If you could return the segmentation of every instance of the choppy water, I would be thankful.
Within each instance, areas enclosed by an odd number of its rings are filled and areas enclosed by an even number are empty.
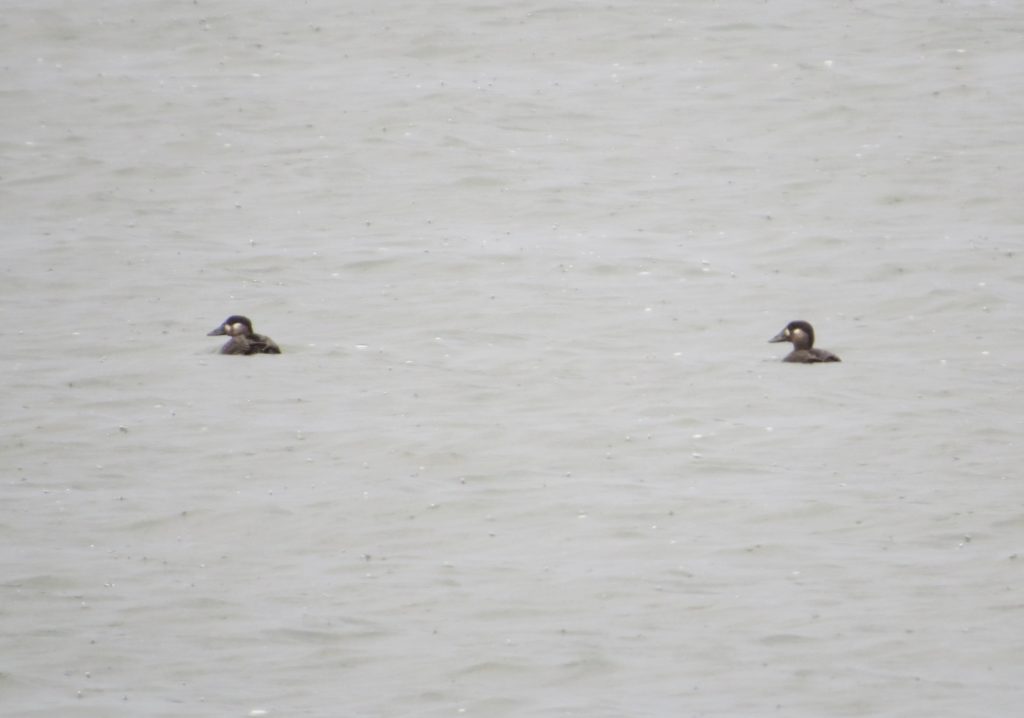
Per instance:
[[[1012,3],[335,2],[72,3],[6,2],[0,25],[0,184],[4,401],[0,437],[0,710],[8,716],[927,716],[1015,716],[1022,701],[1021,371],[1024,361],[1022,244],[1024,10]],[[285,349],[280,357],[221,357],[205,333],[230,313],[246,313]],[[767,340],[792,318],[808,318],[842,365],[791,366]]]

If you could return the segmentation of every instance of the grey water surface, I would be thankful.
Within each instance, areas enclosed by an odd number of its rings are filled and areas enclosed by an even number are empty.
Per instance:
[[[884,717],[1017,716],[1024,698],[1024,503],[1021,490],[1024,251],[1024,5],[1001,1],[481,2],[10,0],[0,16],[0,311],[4,384],[0,433],[0,711],[4,716],[161,717]],[[282,356],[222,357],[206,331],[238,312],[283,346]],[[766,342],[791,319],[807,319],[842,364],[783,365],[786,346]]]

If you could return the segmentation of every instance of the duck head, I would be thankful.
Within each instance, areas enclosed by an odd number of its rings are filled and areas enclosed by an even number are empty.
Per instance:
[[[225,320],[217,327],[208,333],[208,336],[219,336],[223,335],[232,336],[247,336],[253,333],[252,323],[247,317],[238,315],[232,315]]]
[[[781,331],[768,342],[770,343],[791,342],[796,349],[809,349],[813,347],[814,339],[814,331],[812,327],[808,322],[800,320],[792,321]]]

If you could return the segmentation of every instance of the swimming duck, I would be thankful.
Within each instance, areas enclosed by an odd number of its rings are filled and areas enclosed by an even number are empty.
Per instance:
[[[281,354],[281,350],[273,340],[266,336],[255,333],[250,320],[246,317],[238,315],[232,315],[225,320],[216,328],[208,333],[208,336],[219,336],[226,335],[232,337],[220,350],[220,354],[231,355],[238,354],[242,355],[263,354]]]
[[[791,322],[773,338],[769,340],[770,343],[791,342],[795,348],[784,358],[783,362],[803,363],[840,362],[840,358],[827,350],[813,348],[814,338],[814,331],[811,325],[805,321],[798,320]]]

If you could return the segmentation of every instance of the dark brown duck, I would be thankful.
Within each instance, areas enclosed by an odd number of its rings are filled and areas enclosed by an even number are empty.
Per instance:
[[[797,363],[812,363],[835,362],[841,361],[839,357],[831,352],[823,349],[814,348],[814,331],[811,325],[805,321],[798,320],[791,322],[773,338],[769,340],[770,343],[791,342],[795,348],[783,359],[784,362]]]
[[[230,336],[229,341],[223,345],[219,353],[228,355],[281,354],[281,350],[275,342],[267,336],[255,333],[251,321],[246,317],[238,315],[232,315],[225,320],[216,328],[208,333],[208,336]]]

